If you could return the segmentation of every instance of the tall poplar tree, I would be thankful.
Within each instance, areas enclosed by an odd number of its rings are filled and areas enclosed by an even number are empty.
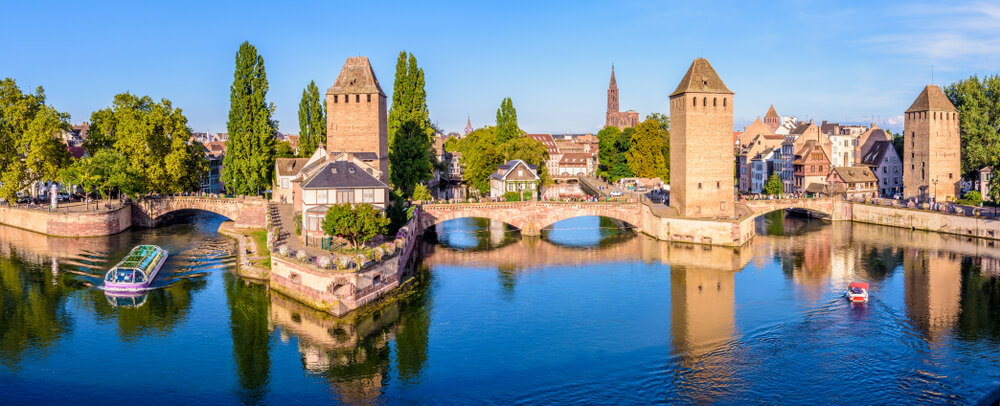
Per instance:
[[[392,104],[389,110],[387,119],[389,147],[389,167],[390,181],[400,194],[409,197],[417,183],[431,180],[433,173],[434,155],[431,150],[432,141],[434,130],[430,122],[426,99],[424,72],[417,64],[416,57],[403,51],[398,56],[393,91]],[[418,140],[413,137],[423,138]]]
[[[502,144],[523,135],[523,131],[519,127],[517,121],[516,110],[513,105],[511,98],[507,97],[501,103],[501,105],[497,112],[496,119],[496,134],[497,142]]]
[[[234,79],[231,89],[231,104],[227,126],[229,138],[226,142],[226,154],[223,161],[222,178],[228,192],[239,194],[256,194],[270,188],[274,168],[275,138],[278,123],[272,117],[275,107],[266,101],[268,86],[263,58],[249,42],[244,42],[236,53]]]
[[[325,104],[321,98],[318,88],[313,80],[303,91],[303,95],[299,105],[299,125],[300,129],[298,151],[300,157],[309,157],[318,147],[323,146],[326,142],[326,119]]]

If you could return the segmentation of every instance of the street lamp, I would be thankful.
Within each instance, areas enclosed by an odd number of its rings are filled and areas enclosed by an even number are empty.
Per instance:
[[[932,197],[933,200],[936,204],[937,191],[937,187],[938,179],[936,178],[931,182],[935,185],[934,186]]]

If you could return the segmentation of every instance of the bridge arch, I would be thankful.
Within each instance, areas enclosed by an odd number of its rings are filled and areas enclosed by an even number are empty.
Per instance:
[[[833,220],[837,214],[837,203],[839,200],[835,198],[804,198],[802,199],[784,199],[762,200],[745,200],[739,203],[738,207],[742,206],[744,214],[748,214],[752,219],[769,213],[781,210],[797,210],[807,212],[821,218]]]
[[[611,218],[635,226],[641,226],[641,207],[639,203],[595,202],[516,202],[425,205],[421,207],[418,232],[423,232],[426,228],[445,221],[459,218],[472,217],[485,218],[506,223],[520,230],[522,235],[539,236],[541,230],[559,221],[582,216],[599,216]]]
[[[258,197],[229,198],[193,197],[164,197],[160,198],[146,198],[132,205],[132,224],[147,227],[154,227],[158,224],[169,214],[184,210],[197,210],[211,212],[228,218],[234,222],[237,228],[264,228],[268,203],[265,199]]]

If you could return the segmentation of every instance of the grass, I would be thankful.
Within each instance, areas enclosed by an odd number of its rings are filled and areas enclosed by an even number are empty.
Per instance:
[[[267,230],[256,230],[248,232],[248,236],[254,241],[257,249],[256,256],[260,256],[265,257],[252,263],[256,266],[261,267],[266,269],[270,269],[270,253],[267,247]]]

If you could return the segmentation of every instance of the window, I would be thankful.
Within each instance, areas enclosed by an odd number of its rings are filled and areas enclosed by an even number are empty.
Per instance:
[[[349,103],[349,95],[346,95],[345,93],[345,103]]]
[[[953,174],[951,173],[949,173],[949,179],[953,179]]]
[[[289,179],[285,178],[281,180],[281,187],[285,189],[288,189],[289,187]]]
[[[692,106],[696,106],[696,102],[697,102],[696,98],[693,98],[693,102]]]
[[[698,183],[698,189],[701,190],[702,188],[702,183]]]
[[[368,94],[367,97],[367,102],[369,102],[370,104],[371,100],[371,94]]]
[[[336,193],[337,203],[353,203],[354,191],[352,190],[338,190]]]
[[[723,106],[726,107],[727,105],[727,99],[725,98],[723,98]]]
[[[326,190],[320,190],[318,191],[317,192],[317,204],[322,205],[327,204],[328,191]]]
[[[720,210],[725,211],[726,209],[726,202],[724,201],[722,201],[720,206]]]
[[[720,182],[717,182],[717,186],[716,184],[717,189],[721,188],[721,186]]]
[[[706,106],[707,106],[707,97],[703,97],[703,107]]]
[[[355,99],[356,103],[360,102],[360,95],[358,94],[357,93]]]
[[[713,107],[716,107],[717,105],[717,98],[713,98]]]
[[[363,198],[362,202],[367,203],[374,203],[374,190],[372,189],[367,189],[363,190]]]
[[[338,103],[338,95],[334,95],[334,103]]]

